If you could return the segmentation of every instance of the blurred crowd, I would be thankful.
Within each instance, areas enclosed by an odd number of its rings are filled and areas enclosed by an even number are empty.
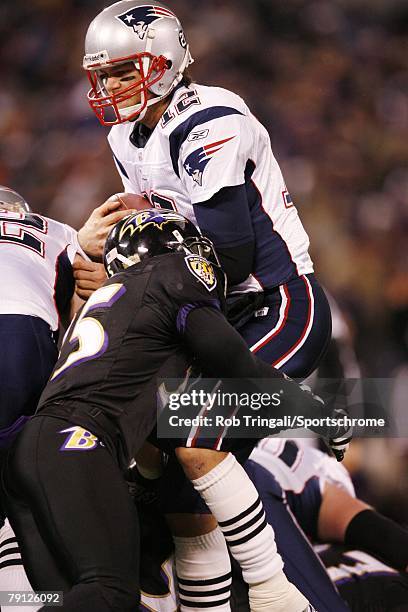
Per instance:
[[[166,0],[182,21],[195,61],[191,71],[195,81],[223,86],[239,93],[270,132],[273,148],[303,221],[311,237],[312,251],[319,277],[337,299],[346,318],[363,376],[396,378],[405,390],[408,374],[408,128],[408,5],[406,0]],[[109,0],[11,0],[0,4],[0,51],[2,70],[0,93],[0,182],[21,192],[36,210],[79,228],[92,209],[122,187],[105,140],[108,128],[101,127],[86,103],[87,80],[81,68],[84,36],[89,22]],[[406,466],[407,445],[394,445],[402,462]],[[407,398],[397,385],[395,394],[403,406]],[[388,472],[385,468],[383,480],[386,486]],[[406,478],[398,485],[408,487]]]

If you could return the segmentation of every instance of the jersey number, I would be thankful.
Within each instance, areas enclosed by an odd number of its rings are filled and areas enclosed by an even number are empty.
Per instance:
[[[45,243],[32,232],[30,232],[28,228],[34,229],[43,234],[47,234],[48,228],[46,220],[39,215],[33,214],[18,213],[2,211],[0,214],[0,243],[16,244],[29,249],[37,253],[44,258],[45,254]]]
[[[174,108],[175,108],[177,115],[180,115],[193,105],[200,105],[201,103],[200,99],[195,89],[190,89],[182,94]],[[167,109],[163,115],[161,120],[163,129],[172,119],[174,119],[176,115],[171,109]]]
[[[74,324],[72,331],[69,331],[63,345],[62,350],[68,347],[72,348],[62,365],[54,370],[50,380],[54,380],[71,367],[77,366],[86,361],[97,358],[105,352],[108,346],[109,338],[100,321],[87,315],[93,310],[103,308],[108,308],[125,293],[126,290],[122,283],[115,283],[101,288],[95,291],[84,306],[80,315]],[[77,346],[76,350],[72,350],[74,346]]]

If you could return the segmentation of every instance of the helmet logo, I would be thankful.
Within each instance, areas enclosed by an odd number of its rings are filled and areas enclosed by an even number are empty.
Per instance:
[[[217,285],[217,281],[213,266],[205,259],[199,256],[189,255],[185,258],[185,262],[189,271],[206,287],[208,291],[212,291]]]
[[[189,154],[183,164],[183,166],[186,171],[198,185],[202,186],[202,179],[203,173],[207,165],[215,153],[223,148],[224,144],[234,138],[234,136],[203,146]]]
[[[145,38],[149,25],[159,19],[165,17],[176,18],[174,14],[169,10],[163,7],[147,5],[132,8],[121,14],[116,16],[125,26],[132,28],[134,32],[138,35],[141,40]]]
[[[158,229],[162,230],[164,225],[171,221],[185,221],[185,218],[175,213],[167,212],[164,215],[159,212],[143,211],[142,212],[132,215],[123,226],[120,231],[119,240],[121,240],[126,233],[129,233],[131,237],[137,231],[142,232],[148,225],[153,225]]]

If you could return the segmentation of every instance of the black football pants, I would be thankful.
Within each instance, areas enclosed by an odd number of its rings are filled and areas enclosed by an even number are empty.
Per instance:
[[[57,609],[72,612],[136,612],[139,608],[139,527],[136,509],[129,494],[126,483],[113,456],[94,436],[81,435],[82,430],[73,423],[49,416],[39,416],[32,419],[19,435],[7,458],[4,474],[7,513],[20,545],[23,561],[33,590],[63,591],[65,605]]]

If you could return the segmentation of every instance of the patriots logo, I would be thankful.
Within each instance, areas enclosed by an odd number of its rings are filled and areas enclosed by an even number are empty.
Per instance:
[[[140,211],[142,212],[130,216],[128,220],[121,229],[119,236],[119,240],[121,240],[126,233],[129,233],[131,237],[137,231],[142,231],[149,225],[153,225],[162,230],[164,225],[171,221],[184,221],[185,219],[176,213],[166,212],[165,216],[162,213],[153,211]]]
[[[190,153],[183,164],[183,166],[186,171],[198,185],[202,186],[202,178],[204,170],[214,154],[218,151],[223,148],[224,144],[234,138],[234,136],[228,138],[206,145]]]
[[[128,27],[132,28],[134,32],[138,35],[141,40],[145,38],[149,25],[159,19],[165,17],[176,18],[172,12],[166,8],[158,6],[142,5],[128,10],[120,15],[115,17]]]

